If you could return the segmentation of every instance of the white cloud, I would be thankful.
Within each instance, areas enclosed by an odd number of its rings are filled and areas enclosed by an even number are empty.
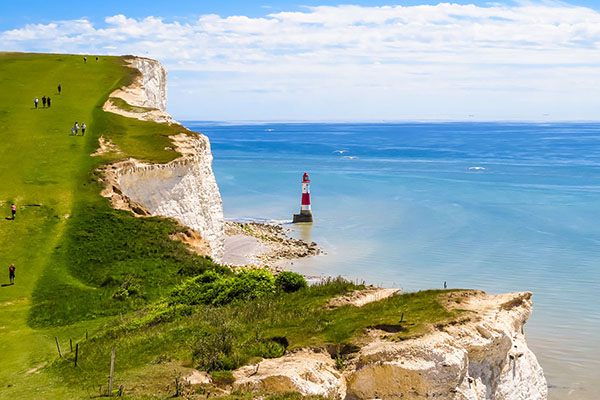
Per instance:
[[[354,116],[368,118],[367,112],[375,113],[372,118],[440,117],[445,118],[471,114],[473,109],[490,118],[534,118],[549,108],[559,118],[596,118],[575,103],[589,100],[598,106],[600,51],[600,12],[559,3],[522,3],[516,6],[493,4],[487,7],[443,3],[436,5],[367,7],[346,5],[308,8],[303,12],[279,12],[260,17],[204,15],[193,22],[166,21],[158,17],[135,19],[120,15],[107,17],[104,24],[97,26],[85,19],[34,25],[0,33],[0,41],[6,50],[126,54],[136,54],[157,58],[167,65],[174,76],[188,78],[172,84],[172,93],[182,96],[174,102],[187,118],[193,110],[185,108],[191,92],[208,93],[249,113],[261,111],[257,118],[282,117],[299,118],[321,113],[308,107],[298,111],[282,109],[280,104],[291,104],[299,93],[314,99],[315,106],[329,105],[331,118]],[[252,116],[219,113],[216,102],[204,110],[218,112],[213,118],[243,118]],[[246,100],[250,93],[273,111],[256,110],[256,101]],[[366,98],[379,105],[356,109]],[[516,107],[514,96],[527,97],[527,102]],[[209,73],[221,74],[209,81],[200,78]],[[418,99],[414,103],[402,101],[404,97]],[[481,105],[487,95],[489,100],[487,109]],[[546,96],[543,100],[535,104],[535,96]],[[431,105],[426,112],[422,106]]]

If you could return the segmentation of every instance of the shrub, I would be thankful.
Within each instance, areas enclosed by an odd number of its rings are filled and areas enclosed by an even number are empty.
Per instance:
[[[209,327],[202,331],[196,340],[193,351],[193,359],[198,369],[209,371],[222,370],[233,370],[241,365],[240,357],[234,352],[234,346],[235,332],[230,322],[226,321],[222,315],[209,316]]]
[[[187,280],[176,287],[172,292],[170,296],[170,304],[186,304],[190,305],[201,304],[223,305],[231,303],[235,301],[244,301],[271,296],[277,292],[273,275],[267,271],[263,270],[251,270],[249,271],[244,271],[236,275],[224,276],[212,271],[207,272],[194,278]]]
[[[265,358],[277,358],[281,357],[285,354],[286,348],[282,345],[272,340],[266,340],[258,342],[254,347],[253,350],[254,355],[259,356]]]
[[[265,270],[246,270],[248,271],[243,271],[236,275],[233,283],[230,288],[232,300],[249,300],[272,296],[277,292],[274,278],[271,273]]]
[[[294,292],[307,287],[307,283],[302,275],[292,272],[288,271],[284,271],[275,278],[275,285],[281,290],[287,293]]]

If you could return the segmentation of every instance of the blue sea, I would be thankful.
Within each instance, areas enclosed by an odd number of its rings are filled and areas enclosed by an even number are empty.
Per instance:
[[[295,124],[272,123],[239,125],[189,121],[185,125],[210,137],[214,158],[213,168],[223,197],[225,217],[235,220],[270,220],[289,221],[300,208],[302,173],[310,173],[314,224],[310,227],[289,225],[295,236],[314,241],[326,250],[327,255],[295,262],[292,268],[307,275],[338,275],[388,287],[400,287],[407,291],[443,287],[444,281],[452,288],[476,288],[488,292],[533,291],[534,309],[525,331],[530,345],[544,369],[549,384],[551,399],[596,399],[599,392],[595,383],[600,377],[600,123],[513,124],[504,123]]]

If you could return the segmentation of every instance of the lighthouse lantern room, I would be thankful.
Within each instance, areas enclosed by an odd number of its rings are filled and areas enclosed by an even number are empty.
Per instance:
[[[312,223],[313,221],[310,199],[310,181],[308,173],[305,172],[303,176],[302,183],[302,190],[301,209],[300,214],[294,214],[293,219],[293,223]]]

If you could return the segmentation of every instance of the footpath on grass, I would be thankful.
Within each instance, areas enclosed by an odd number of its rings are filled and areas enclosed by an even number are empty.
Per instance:
[[[89,247],[110,253],[114,242],[122,250],[128,243],[113,241],[111,231],[120,229],[118,225],[96,227],[98,234],[86,228],[92,222],[118,219],[125,233],[128,227],[142,236],[149,229],[148,237],[156,237],[155,227],[148,228],[129,220],[134,218],[114,212],[98,194],[100,189],[94,172],[100,163],[112,161],[109,157],[90,157],[97,145],[101,134],[128,150],[128,155],[152,161],[165,161],[174,158],[177,154],[163,154],[164,142],[171,131],[169,127],[146,129],[149,123],[130,120],[102,112],[102,106],[112,91],[131,82],[137,73],[126,66],[123,57],[89,57],[86,62],[78,55],[2,53],[0,59],[0,130],[2,144],[0,148],[0,326],[0,397],[41,398],[38,389],[48,393],[55,385],[41,377],[35,381],[36,369],[57,355],[54,336],[58,336],[64,349],[68,348],[69,338],[78,339],[101,324],[103,315],[113,315],[135,304],[123,303],[107,308],[102,302],[111,294],[84,272],[86,265],[94,266],[92,259],[100,266],[114,266],[121,274],[126,268],[89,251]],[[75,123],[88,125],[85,135],[71,135],[71,129]],[[16,265],[15,285],[9,285],[9,264]],[[42,97],[51,98],[51,107],[43,107]],[[17,206],[16,218],[11,220],[11,203]],[[34,103],[36,96],[40,100],[36,109]],[[64,392],[44,395],[54,397]],[[155,294],[150,287],[150,298]]]
[[[84,63],[80,56],[16,54],[6,53],[0,55],[0,131],[2,136],[0,179],[0,265],[2,269],[0,295],[0,338],[1,358],[0,381],[4,389],[9,385],[18,385],[22,376],[47,360],[48,356],[56,350],[51,332],[47,330],[33,330],[28,323],[33,294],[40,278],[49,267],[53,249],[59,245],[77,194],[77,189],[83,182],[92,164],[89,159],[89,150],[98,139],[89,127],[86,136],[70,136],[70,130],[75,122],[93,127],[93,112],[95,107],[110,88],[116,85],[115,72],[121,67],[113,61],[104,60],[100,63]],[[9,264],[16,264],[15,285],[7,285]],[[16,220],[9,220],[11,202],[17,206]],[[41,100],[43,96],[52,98],[51,107],[43,107]],[[36,97],[40,100],[36,109],[33,103]],[[63,90],[58,94],[58,84]]]

